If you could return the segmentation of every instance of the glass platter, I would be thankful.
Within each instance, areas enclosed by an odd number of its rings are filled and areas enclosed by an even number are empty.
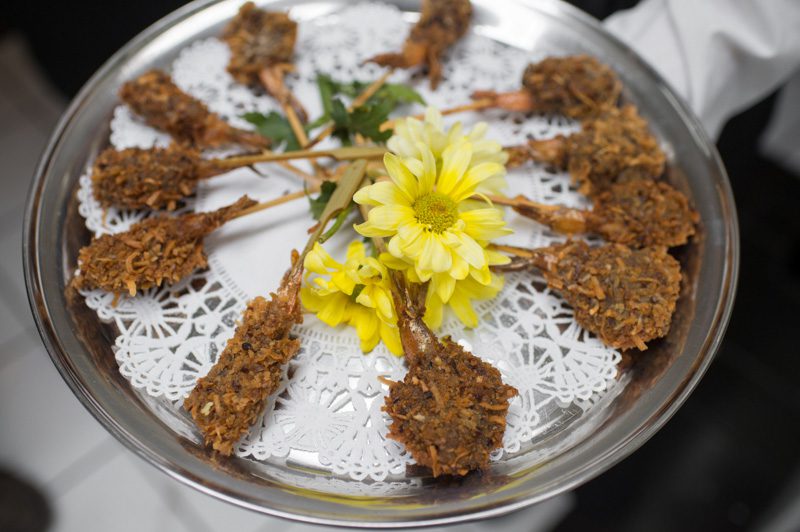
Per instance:
[[[185,415],[179,415],[169,403],[135,387],[122,376],[112,350],[118,330],[102,320],[80,300],[68,302],[63,293],[78,251],[90,237],[78,208],[79,180],[89,162],[108,144],[110,122],[118,103],[116,93],[120,83],[151,67],[168,67],[190,43],[216,35],[241,2],[194,2],[153,25],[113,56],[83,88],[60,122],[39,165],[26,212],[24,247],[25,274],[32,308],[48,352],[70,388],[101,423],[132,450],[173,477],[220,498],[265,513],[323,524],[394,527],[443,524],[498,515],[540,501],[587,481],[626,456],[649,438],[680,406],[705,372],[720,342],[732,304],[738,263],[738,241],[735,210],[725,171],[714,148],[691,113],[655,73],[588,16],[558,1],[476,1],[472,32],[534,56],[542,50],[593,54],[616,69],[625,84],[625,98],[637,104],[669,155],[669,180],[691,197],[703,220],[698,235],[676,253],[683,266],[685,280],[670,334],[639,357],[622,356],[615,389],[591,408],[566,410],[539,435],[534,446],[501,456],[486,472],[461,479],[434,480],[413,472],[404,472],[384,482],[333,474],[299,459],[223,459],[206,450]],[[263,7],[279,10],[291,7],[293,16],[303,21],[334,14],[353,4],[343,1],[258,2]],[[417,2],[389,2],[412,15]]]

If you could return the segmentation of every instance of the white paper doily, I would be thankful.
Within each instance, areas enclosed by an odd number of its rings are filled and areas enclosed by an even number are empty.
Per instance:
[[[122,297],[114,307],[112,295],[99,291],[85,292],[87,304],[105,321],[114,323],[119,331],[114,348],[121,372],[132,384],[176,411],[199,377],[206,374],[225,345],[246,302],[275,288],[288,264],[290,249],[305,242],[310,220],[306,201],[297,201],[229,223],[206,239],[210,267],[173,286],[150,290],[134,298]],[[290,363],[282,386],[265,411],[264,419],[238,444],[237,455],[259,460],[287,459],[349,479],[383,482],[403,475],[411,459],[398,444],[386,439],[388,417],[381,412],[385,388],[377,378],[401,379],[405,371],[402,360],[388,353],[382,345],[364,356],[352,329],[331,329],[307,314],[303,325],[295,329],[302,340],[302,352]],[[455,318],[446,318],[440,333],[468,342],[474,352],[496,365],[520,394],[511,403],[503,448],[495,453],[494,460],[530,451],[549,431],[603,402],[612,395],[620,356],[578,327],[568,306],[535,275],[512,274],[498,298],[477,304],[480,324],[476,330],[465,330]],[[394,6],[360,3],[333,14],[300,23],[295,74],[289,82],[313,118],[321,112],[314,77],[319,70],[341,80],[373,80],[382,70],[360,62],[376,52],[400,48],[409,26]],[[482,87],[503,90],[517,88],[524,65],[540,56],[557,54],[559,50],[539,50],[535,57],[473,33],[453,48],[445,64],[444,81],[436,93],[429,91],[427,80],[398,71],[392,81],[413,83],[429,104],[442,108],[466,102],[472,90]],[[235,83],[225,70],[229,52],[224,42],[209,38],[186,47],[171,67],[176,83],[237,126],[249,127],[239,116],[252,109],[264,112],[278,108],[272,100]],[[263,200],[302,188],[300,182],[278,166],[263,165],[262,177],[244,168],[204,182],[186,208],[207,211],[231,202],[245,193]],[[508,145],[576,130],[568,121],[494,112],[456,116],[468,127],[480,120],[490,121],[489,137]],[[509,195],[521,193],[542,202],[584,207],[586,199],[570,189],[568,176],[538,167],[527,167],[509,173]],[[79,210],[94,234],[121,232],[143,217],[144,213],[101,209],[93,198],[88,173],[80,179]],[[117,148],[169,144],[169,137],[142,124],[122,105],[113,113],[111,143]],[[508,238],[509,243],[534,247],[561,240],[537,225],[509,211],[507,217],[516,234]],[[342,253],[352,235],[344,230],[325,246],[335,255]],[[547,456],[547,450],[539,448],[536,455]]]

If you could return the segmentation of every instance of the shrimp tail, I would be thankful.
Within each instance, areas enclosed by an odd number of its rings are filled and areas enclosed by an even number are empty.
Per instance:
[[[551,228],[557,232],[565,234],[586,233],[588,225],[587,212],[579,209],[573,209],[561,206],[547,205],[533,202],[522,196],[517,196],[515,199],[518,203],[512,207],[517,212],[523,215]]]
[[[410,285],[400,273],[395,273],[391,276],[396,287],[392,292],[398,317],[398,325],[402,347],[409,365],[413,365],[417,361],[423,359],[426,353],[433,353],[439,343],[438,338],[424,322],[425,307],[424,303],[427,291],[427,285]]]
[[[430,61],[432,51],[426,43],[410,40],[404,44],[402,51],[398,53],[397,52],[385,53],[376,55],[366,60],[365,63],[371,62],[383,66],[395,68],[410,68]]]
[[[535,102],[531,94],[526,90],[521,90],[509,92],[499,92],[488,90],[479,90],[472,93],[471,98],[474,100],[491,100],[494,107],[496,107],[510,111],[523,112],[528,112],[535,111]]]

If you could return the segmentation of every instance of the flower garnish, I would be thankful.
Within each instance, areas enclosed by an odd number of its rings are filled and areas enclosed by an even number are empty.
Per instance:
[[[463,280],[472,272],[478,272],[478,281],[485,285],[490,282],[485,245],[491,240],[508,234],[512,231],[506,227],[502,211],[488,204],[478,208],[472,208],[476,202],[469,200],[487,180],[503,174],[504,168],[501,163],[486,161],[471,165],[474,151],[472,143],[460,137],[442,151],[440,166],[430,148],[420,142],[416,145],[422,159],[403,159],[392,153],[385,154],[384,163],[391,181],[379,182],[361,189],[353,196],[356,203],[374,206],[369,213],[367,221],[354,228],[364,236],[389,238],[388,249],[393,256],[411,262],[418,278],[424,283],[437,274],[446,274],[454,280]]]
[[[472,155],[467,167],[473,167],[485,162],[492,162],[504,166],[509,157],[498,142],[484,138],[488,129],[487,123],[483,122],[477,123],[471,131],[464,133],[461,122],[455,123],[449,130],[445,131],[441,114],[435,107],[427,107],[424,122],[411,117],[396,123],[393,136],[387,141],[387,148],[409,164],[420,165],[423,159],[422,145],[430,150],[440,171],[443,160],[443,154],[446,148],[463,141],[469,142],[472,146]],[[483,181],[475,191],[480,194],[496,194],[505,187],[505,170],[503,169],[496,174]]]
[[[445,274],[438,274],[431,277],[426,296],[424,320],[428,326],[434,329],[439,328],[442,323],[445,309],[449,307],[455,315],[466,327],[475,328],[478,324],[478,317],[473,307],[472,301],[486,300],[494,298],[500,291],[504,284],[504,278],[488,269],[484,272],[471,271],[469,275],[461,280],[456,280]],[[397,258],[388,253],[382,253],[379,260],[388,268],[404,271],[410,282],[417,283],[422,282],[415,272],[412,264]],[[486,253],[488,266],[507,264],[511,260],[505,255],[487,248]]]
[[[391,294],[391,286],[386,267],[375,258],[366,255],[364,243],[355,240],[348,247],[344,264],[338,262],[329,255],[320,244],[316,243],[305,259],[304,265],[307,279],[313,274],[317,275],[301,289],[301,301],[306,309],[316,314],[321,321],[332,327],[344,324],[354,327],[359,338],[362,351],[369,352],[382,340],[392,354],[403,355],[397,327],[397,318]]]

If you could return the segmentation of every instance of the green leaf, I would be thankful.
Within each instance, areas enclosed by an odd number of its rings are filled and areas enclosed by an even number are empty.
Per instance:
[[[352,144],[351,137],[351,116],[341,99],[337,98],[331,102],[331,110],[330,117],[334,124],[334,130],[332,135],[340,140],[342,144],[348,146]]]
[[[309,195],[308,197],[310,206],[310,211],[314,219],[318,221],[337,186],[335,182],[331,181],[324,181],[321,185],[319,195],[315,198]]]
[[[341,228],[345,221],[352,211],[355,204],[351,201],[346,208],[339,212],[332,225],[319,239],[320,244],[324,243],[330,238]]]
[[[372,83],[360,81],[338,82],[326,74],[317,73],[317,82],[324,113],[311,127],[318,127],[328,119],[334,123],[333,136],[339,139],[343,145],[351,145],[355,134],[359,134],[381,144],[391,137],[392,131],[380,131],[380,125],[388,120],[389,114],[401,105],[414,103],[425,104],[424,99],[411,87],[401,84],[385,84],[363,105],[350,112],[347,111],[347,107],[339,96],[344,96],[352,99],[357,97]]]
[[[329,121],[329,117],[326,115],[322,115],[315,120],[305,125],[304,128],[307,133],[325,124]]]
[[[317,84],[323,109],[323,115],[320,119],[325,118],[325,122],[330,115],[332,110],[332,100],[334,96],[338,91],[338,84],[328,75],[321,73],[317,73]]]
[[[284,146],[284,151],[292,151],[300,149],[300,143],[294,134],[290,125],[287,119],[275,111],[272,111],[266,115],[256,112],[245,113],[242,117],[247,121],[255,126],[258,133],[272,141],[274,147]]]
[[[377,93],[373,98],[385,98],[390,99],[399,104],[404,104],[417,103],[421,105],[425,105],[425,101],[419,93],[409,86],[401,84],[385,84]]]
[[[384,142],[390,138],[392,134],[392,130],[380,131],[380,126],[387,120],[390,113],[395,108],[395,102],[388,100],[383,100],[376,104],[366,104],[355,109],[350,114],[350,130],[374,141],[380,143]]]

